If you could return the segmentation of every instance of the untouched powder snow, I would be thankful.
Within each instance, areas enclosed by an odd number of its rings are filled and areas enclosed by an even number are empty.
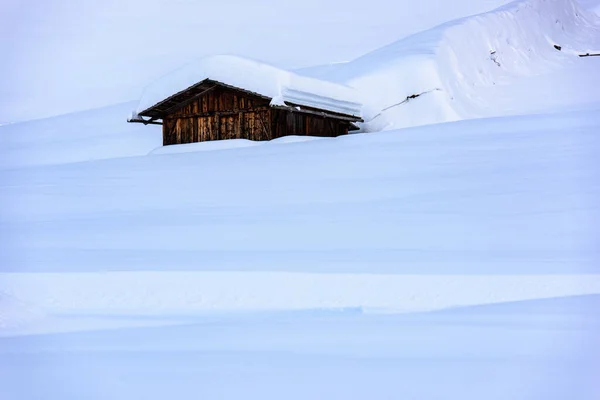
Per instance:
[[[172,154],[205,151],[236,149],[256,146],[261,144],[261,142],[246,140],[248,139],[231,139],[229,140],[223,140],[193,143],[178,145],[162,146],[152,151],[150,154],[160,155],[163,154]]]
[[[596,154],[599,144],[600,114],[597,108],[586,111],[473,120],[394,131],[298,142],[294,139],[220,151],[197,151],[205,146],[217,150],[228,142],[182,146],[155,155],[0,170],[0,202],[5,206],[0,216],[0,292],[7,300],[0,316],[7,335],[171,323],[178,318],[210,312],[290,310],[374,309],[380,312],[416,311],[526,299],[600,293],[596,220],[600,219]],[[40,306],[49,314],[40,316],[27,310]],[[65,312],[78,320],[55,320]],[[135,318],[119,323],[117,316]]]
[[[519,1],[490,13],[462,19],[403,40],[350,63],[311,69],[353,85],[371,118],[364,128],[389,131],[333,138],[289,137],[263,143],[228,141],[161,148],[160,128],[123,122],[134,103],[43,120],[0,126],[0,399],[48,399],[285,398],[520,399],[598,400],[600,253],[598,248],[600,120],[600,57],[577,58],[577,52],[598,49],[597,18],[570,0]],[[254,83],[271,90],[276,102],[304,95],[284,88],[307,88],[312,100],[331,102],[333,88],[316,97],[311,81],[282,72],[264,72],[271,77]],[[393,130],[397,127],[455,119],[470,120]],[[468,1],[438,3],[455,11]],[[251,65],[262,74],[264,66]]]
[[[577,0],[579,4],[588,9],[595,12],[600,18],[600,0]]]
[[[457,309],[435,313],[400,315],[363,314],[358,310],[214,315],[162,323],[173,326],[103,330],[84,332],[0,338],[0,395],[3,399],[118,400],[144,399],[153,400],[197,398],[202,399],[365,399],[564,400],[598,400],[600,393],[596,378],[600,376],[598,331],[600,320],[597,310],[600,305],[599,296],[583,296]],[[147,324],[159,323],[161,312],[157,309],[155,319],[146,319]]]
[[[325,140],[330,139],[323,137],[299,136],[291,135],[278,138],[268,141],[252,141],[245,139],[234,139],[213,141],[175,145],[163,146],[152,151],[150,154],[156,155],[211,151],[237,149],[241,148],[258,146],[263,145],[273,145],[304,142],[319,140]]]
[[[0,264],[5,272],[34,272],[130,270],[278,271],[348,273],[473,273],[477,274],[598,273],[597,225],[599,201],[597,155],[599,146],[600,113],[596,110],[474,120],[377,133],[350,135],[332,139],[197,152],[134,157],[1,171]]]
[[[165,99],[186,89],[204,80],[209,79],[242,89],[250,91],[272,99],[272,105],[297,104],[355,116],[361,116],[361,106],[353,89],[342,85],[302,76],[259,62],[234,56],[222,55],[207,57],[187,65],[161,78],[147,87],[137,108],[137,114]]]
[[[122,157],[145,155],[162,145],[162,133],[160,127],[126,123],[123,118],[135,106],[136,102],[130,102],[99,109],[65,115],[56,117],[0,126],[0,170],[35,166],[61,164]]]
[[[569,77],[577,67],[579,82],[585,82],[590,89],[600,82],[600,70],[597,60],[577,56],[600,49],[600,20],[597,15],[579,6],[575,0],[520,0],[490,12],[450,22],[406,38],[345,64],[334,65],[322,74],[325,78],[352,86],[358,90],[364,104],[365,130],[372,131],[464,119],[545,111],[550,104],[556,107],[565,105],[564,97],[579,97],[579,103],[589,103],[599,99],[597,91],[566,87],[559,82],[566,76],[558,74],[561,69],[570,68]],[[519,90],[527,77],[547,76],[535,81],[538,85],[529,84],[527,94]],[[553,92],[548,89],[557,85],[560,89]],[[560,45],[563,51],[558,51],[553,45]]]

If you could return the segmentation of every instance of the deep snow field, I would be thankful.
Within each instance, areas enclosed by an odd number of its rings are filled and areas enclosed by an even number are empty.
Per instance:
[[[364,104],[364,133],[335,138],[287,137],[268,142],[236,140],[161,147],[161,127],[125,123],[139,102],[123,102],[92,110],[0,126],[0,399],[331,398],[338,399],[600,399],[600,227],[600,57],[578,57],[600,49],[600,1],[542,0],[476,2],[463,0],[450,10],[444,1],[428,12],[427,27],[411,21],[396,42],[346,62],[299,69],[298,73],[348,85]],[[426,93],[406,102],[407,95]],[[397,20],[415,19],[408,13]]]

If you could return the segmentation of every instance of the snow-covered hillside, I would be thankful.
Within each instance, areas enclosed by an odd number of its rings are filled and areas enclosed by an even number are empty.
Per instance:
[[[62,164],[100,159],[145,155],[162,145],[162,135],[160,127],[126,123],[126,118],[137,105],[137,102],[130,102],[99,109],[21,123],[0,125],[0,169],[9,169],[40,165]]]
[[[488,112],[523,113],[527,108],[503,109],[503,98],[524,104],[517,92],[537,88],[527,93],[544,115],[477,120],[334,139],[287,138],[265,143],[230,141],[161,148],[160,128],[124,123],[135,102],[54,118],[1,126],[2,228],[4,239],[0,244],[0,259],[3,271],[68,272],[117,270],[268,271],[315,273],[367,273],[502,274],[597,273],[598,254],[593,239],[599,232],[590,222],[598,218],[594,153],[599,146],[593,133],[600,128],[598,95],[592,90],[570,90],[573,82],[590,85],[598,76],[600,58],[580,58],[571,54],[576,48],[586,52],[598,33],[594,16],[568,0],[564,2],[532,0],[517,2],[489,13],[452,22],[401,41],[337,68],[334,75],[361,89],[378,90],[379,98],[368,106],[383,105],[405,95],[406,83],[428,85],[428,71],[435,73],[443,89],[380,113],[373,121],[387,121],[386,129],[397,124],[421,124],[421,117],[436,119],[436,106],[445,104],[458,119],[458,103],[472,108],[459,118],[476,118],[475,105],[495,107]],[[341,290],[342,306],[380,306],[367,293],[362,301],[351,302],[347,291]],[[321,303],[317,292],[313,298],[291,301],[299,307],[336,304],[329,301]],[[500,59],[467,58],[468,53],[482,54],[491,45]],[[462,100],[437,102],[466,84]],[[467,96],[487,90],[494,94],[487,103]],[[402,79],[407,64],[424,79]],[[403,300],[385,298],[392,308],[400,308]],[[555,42],[564,47],[562,52],[549,45]],[[553,106],[562,101],[564,106],[560,113]],[[460,40],[481,33],[465,44]],[[461,80],[449,79],[462,71]],[[450,50],[459,57],[450,60]],[[556,73],[564,78],[556,84]],[[513,299],[528,298],[534,292]],[[548,23],[559,14],[558,22]]]
[[[208,315],[201,319],[181,318],[163,322],[166,326],[150,328],[128,328],[0,339],[0,393],[4,399],[116,400],[181,398],[224,399],[314,399],[318,398],[353,399],[431,399],[596,400],[600,393],[597,385],[599,348],[597,334],[600,322],[597,310],[600,305],[598,295],[459,309],[422,315],[365,315],[355,310],[331,312],[266,313],[254,315]],[[146,318],[147,325],[157,321]]]
[[[347,63],[304,69],[298,72],[354,86],[359,92],[359,98],[346,94],[342,96],[364,103],[364,130],[373,131],[472,118],[591,108],[600,100],[600,92],[590,89],[600,85],[600,57],[579,58],[577,54],[600,50],[600,18],[590,10],[581,7],[573,0],[519,0],[494,11],[449,22],[440,26],[408,37]],[[85,161],[93,159],[146,154],[161,145],[159,128],[126,125],[121,121],[140,105],[129,104],[27,123],[0,125],[0,168]],[[175,82],[163,82],[172,75],[163,76],[161,85],[150,85],[142,102],[169,94],[152,89],[174,86]],[[585,4],[592,8],[598,5],[590,0]],[[283,87],[273,87],[270,92],[277,93]],[[198,71],[193,74],[183,74],[184,78],[202,73]],[[561,45],[561,52],[554,48],[554,44]],[[180,70],[190,70],[194,63]],[[152,82],[146,78],[145,85]]]
[[[125,123],[136,102],[0,127],[0,399],[330,398],[477,399],[597,399],[600,273],[600,206],[600,135],[600,57],[578,58],[577,53],[600,49],[597,1],[547,0],[518,1],[491,12],[469,17],[507,2],[425,0],[372,11],[390,1],[347,2],[343,12],[329,0],[289,3],[255,2],[171,2],[173,9],[190,11],[183,17],[156,12],[165,1],[157,0],[119,15],[136,26],[158,14],[164,27],[140,41],[122,40],[123,52],[102,52],[83,30],[76,36],[93,54],[65,48],[75,58],[103,54],[108,65],[119,65],[114,54],[132,54],[138,64],[149,68],[135,78],[144,81],[188,50],[194,26],[222,24],[222,20],[197,17],[240,6],[232,18],[244,27],[267,20],[282,9],[298,12],[284,24],[302,27],[298,37],[334,61],[363,53],[363,44],[405,38],[349,62],[303,69],[306,74],[353,86],[363,103],[366,133],[335,138],[287,137],[268,142],[237,140],[162,147],[160,127]],[[31,93],[46,93],[44,113],[71,105],[71,110],[139,90],[140,82],[115,73],[113,83],[87,69],[77,69],[89,86],[67,72],[73,67],[59,52],[50,51],[48,74],[38,74],[48,86],[62,87],[49,68],[58,60],[73,87],[54,91],[33,78],[13,101],[0,92],[0,115],[28,115],[41,104]],[[265,27],[273,41],[256,51],[267,54],[299,42]],[[108,19],[115,5],[107,1],[105,13],[81,13],[79,22]],[[237,48],[254,49],[258,38],[251,29],[235,41]],[[370,23],[376,32],[404,32],[384,40],[368,36]],[[168,52],[159,43],[187,32]],[[283,72],[268,93],[275,94],[290,74]],[[119,31],[119,25],[104,24],[105,47],[114,44],[105,27]],[[322,33],[336,31],[332,41],[349,47],[328,46]],[[299,59],[282,53],[280,63],[301,64]],[[20,60],[26,78],[38,67]],[[86,93],[75,106],[66,99],[74,93]],[[85,2],[77,2],[63,12],[76,14]],[[343,22],[339,28],[320,26],[328,19]],[[109,97],[95,96],[94,86],[110,92]],[[19,81],[0,87],[12,94]],[[252,24],[246,21],[250,12],[259,15]],[[360,15],[361,26],[347,28]],[[442,26],[404,37],[442,22]],[[307,30],[307,15],[317,27]],[[305,63],[321,63],[318,54]],[[48,10],[40,4],[31,15]]]
[[[600,18],[591,11],[600,3],[588,0],[584,9],[573,0],[519,0],[494,11],[445,23],[440,26],[405,38],[350,62],[300,70],[301,73],[351,85],[359,91],[359,98],[346,93],[341,96],[364,102],[364,130],[374,131],[472,118],[557,111],[594,109],[600,101],[600,91],[590,89],[600,85],[600,57],[579,58],[577,54],[600,49]],[[161,146],[160,127],[124,124],[123,120],[140,105],[133,102],[91,111],[24,123],[0,125],[0,169],[34,165],[55,164],[118,157],[144,155]],[[167,95],[152,89],[174,86],[176,82],[163,82],[172,75],[165,76],[158,84],[150,85],[142,102]],[[275,94],[282,89],[281,82],[274,82],[269,93]],[[187,78],[198,75],[199,71],[174,76]],[[561,52],[554,48],[554,44],[561,45]],[[194,63],[180,70],[189,71]]]
[[[110,105],[137,99],[149,82],[195,59],[214,54],[234,54],[259,60],[284,68],[295,68],[337,61],[348,61],[391,41],[426,29],[449,20],[493,9],[510,0],[428,0],[396,2],[388,0],[305,0],[302,4],[292,1],[252,0],[202,1],[180,0],[108,0],[100,2],[93,0],[54,0],[50,3],[37,0],[3,0],[0,4],[0,49],[4,58],[0,66],[0,123],[22,121]]]
[[[600,127],[600,113],[596,110],[571,113],[475,120],[394,131],[293,143],[269,142],[250,147],[135,157],[3,171],[0,200],[5,207],[0,219],[5,238],[0,245],[0,263],[5,271],[16,271],[201,270],[391,273],[478,274],[597,273],[598,256],[596,244],[599,198],[596,153],[600,145],[596,133]]]
[[[551,108],[569,108],[585,106],[600,100],[600,93],[588,89],[600,85],[600,62],[592,58],[579,58],[579,54],[600,52],[600,18],[593,12],[583,8],[574,0],[518,0],[494,11],[449,22],[440,26],[408,37],[347,63],[338,64],[326,69],[303,70],[302,72],[345,83],[358,89],[363,94],[365,129],[372,131],[473,118],[547,111]]]

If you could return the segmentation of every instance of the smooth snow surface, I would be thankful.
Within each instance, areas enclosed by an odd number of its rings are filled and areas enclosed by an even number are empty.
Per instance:
[[[260,62],[233,56],[222,55],[203,58],[161,78],[147,87],[137,108],[137,114],[176,94],[198,83],[208,79],[253,92],[272,99],[272,105],[285,105],[286,102],[330,111],[350,115],[361,116],[361,104],[357,102],[357,96],[353,89],[342,85],[302,76]]]
[[[6,293],[4,290],[0,289],[0,336],[14,332],[20,333],[25,332],[31,327],[38,330],[40,326],[45,328],[42,329],[47,329],[47,314],[40,308],[26,303]]]
[[[497,273],[514,274],[598,272],[597,224],[600,199],[597,154],[599,147],[600,113],[598,109],[568,113],[462,121],[455,123],[297,143],[279,143],[227,150],[155,155],[1,171],[0,214],[0,264],[4,271],[201,270],[403,273]]]
[[[274,139],[270,141],[252,141],[245,139],[234,139],[214,141],[194,143],[181,145],[171,145],[158,148],[151,152],[150,154],[172,154],[209,151],[235,149],[247,147],[251,147],[263,145],[271,145],[293,143],[306,142],[316,140],[324,140],[328,139],[323,137],[299,136],[290,135]]]
[[[0,169],[7,169],[46,165],[81,162],[101,159],[145,155],[162,144],[162,134],[160,126],[147,126],[124,123],[124,117],[136,105],[135,101],[109,107],[51,118],[0,126]]]
[[[160,154],[50,166],[4,169],[2,173],[2,202],[0,256],[3,336],[181,323],[188,318],[204,318],[205,313],[348,309],[382,313],[411,312],[490,303],[600,293],[599,256],[595,241],[600,200],[595,154],[599,148],[600,113],[596,109],[569,113],[473,120],[397,131],[348,136],[335,139],[273,142],[243,148],[248,142],[219,142],[169,148]]]
[[[224,140],[204,142],[193,143],[178,145],[162,146],[152,151],[150,154],[173,154],[193,152],[204,151],[209,151],[235,149],[257,146],[261,144],[261,142],[246,140],[248,139],[232,139],[228,140]]]
[[[596,400],[600,394],[596,378],[600,376],[598,331],[600,322],[597,310],[600,305],[598,295],[457,309],[438,313],[404,315],[366,315],[354,310],[218,315],[163,321],[168,326],[0,338],[0,396],[4,399],[116,400],[182,398],[223,399],[307,399],[311,398],[354,399],[491,399]],[[157,324],[161,318],[159,309],[155,319],[145,322]]]
[[[0,274],[0,293],[11,298],[25,298],[34,303],[50,305],[53,315],[69,315],[154,316],[159,309],[162,314],[174,316],[200,315],[211,312],[360,309],[367,312],[386,313],[429,311],[464,306],[600,293],[600,275],[512,275],[500,276],[478,275],[415,275],[401,274],[303,273],[250,271],[252,272],[120,272],[44,274]],[[21,331],[18,326],[12,331],[18,335]],[[42,333],[46,326],[39,324],[38,328]]]

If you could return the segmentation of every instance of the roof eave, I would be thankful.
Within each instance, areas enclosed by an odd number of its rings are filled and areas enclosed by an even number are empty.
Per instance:
[[[272,98],[264,95],[207,78],[187,88],[172,95],[158,103],[136,114],[141,117],[146,117],[152,120],[162,119],[171,113],[185,106],[219,86],[242,92],[271,101]],[[271,107],[277,109],[285,109],[289,111],[326,116],[332,118],[346,120],[352,122],[364,122],[362,118],[358,116],[324,109],[317,109],[313,107],[308,107],[301,104],[294,104],[285,102],[286,106],[278,105],[272,105]],[[190,91],[190,96],[186,96],[180,100],[176,99],[182,97]]]

